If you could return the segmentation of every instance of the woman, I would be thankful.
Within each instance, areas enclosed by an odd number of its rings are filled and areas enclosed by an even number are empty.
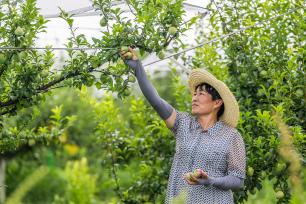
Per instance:
[[[243,187],[245,176],[245,170],[246,162],[244,141],[239,133],[235,128],[239,118],[239,107],[235,98],[227,86],[205,70],[197,69],[192,70],[188,80],[190,92],[193,93],[192,102],[192,116],[186,112],[178,111],[160,97],[153,86],[147,78],[144,69],[135,52],[131,47],[129,50],[132,54],[132,59],[126,61],[127,53],[121,52],[121,55],[127,65],[133,69],[142,92],[149,102],[165,122],[167,127],[174,133],[176,141],[176,150],[173,161],[168,182],[167,194],[165,203],[171,203],[172,199],[184,190],[187,190],[187,198],[186,203],[191,204],[210,204],[214,203],[223,204],[233,204],[233,196],[232,191]],[[186,177],[186,173],[191,172],[200,168],[199,174]]]

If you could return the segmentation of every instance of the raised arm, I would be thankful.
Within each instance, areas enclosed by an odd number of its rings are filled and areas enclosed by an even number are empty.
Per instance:
[[[165,122],[168,128],[172,128],[174,125],[175,120],[176,116],[176,112],[172,106],[160,97],[156,90],[152,84],[148,79],[146,75],[145,71],[141,62],[137,57],[136,51],[129,47],[129,51],[133,54],[132,59],[126,59],[127,54],[121,51],[121,55],[126,64],[131,68],[132,68],[136,77],[141,90],[144,95],[148,101],[156,111],[159,115]]]

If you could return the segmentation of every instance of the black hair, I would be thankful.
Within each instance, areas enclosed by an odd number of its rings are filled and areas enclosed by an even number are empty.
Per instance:
[[[215,88],[210,85],[206,83],[202,83],[196,86],[194,91],[196,91],[199,86],[201,91],[205,91],[209,93],[212,97],[213,102],[214,101],[220,99],[222,99],[220,95]],[[217,114],[217,118],[221,117],[224,112],[224,103],[223,103],[220,108]]]

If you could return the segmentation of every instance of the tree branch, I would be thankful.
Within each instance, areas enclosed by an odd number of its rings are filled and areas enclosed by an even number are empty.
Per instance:
[[[4,153],[0,153],[0,157],[5,159],[6,160],[11,159],[17,156],[17,155],[24,154],[33,150],[33,147],[28,145],[23,145],[23,146],[18,149],[19,150],[9,151]]]
[[[47,89],[67,79],[80,75],[81,73],[77,72],[71,73],[70,73],[65,76],[60,77],[60,78],[50,82],[44,85],[43,85],[36,90],[36,92],[46,92]],[[5,102],[0,102],[0,108],[11,106],[16,104],[22,99],[31,99],[31,97],[28,97],[22,96],[13,100],[9,100]],[[90,72],[94,71],[94,69],[95,68],[91,67],[87,69],[87,72],[91,73]],[[6,111],[1,114],[2,115],[9,113]]]
[[[1,112],[0,115],[3,115],[11,113],[17,110],[17,107],[13,107],[12,109]]]

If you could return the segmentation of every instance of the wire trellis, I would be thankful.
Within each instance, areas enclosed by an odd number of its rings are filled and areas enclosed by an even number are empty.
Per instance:
[[[262,21],[255,23],[254,24],[254,25],[243,27],[235,31],[222,35],[221,36],[208,41],[189,48],[183,50],[179,52],[166,56],[162,59],[157,60],[146,64],[143,66],[148,66],[170,58],[195,49],[203,46],[210,43],[215,42],[219,40],[224,39],[230,36],[238,33],[265,23],[277,18],[296,11],[303,8],[304,7],[300,7],[293,9],[286,12],[282,14],[276,15],[272,17]],[[0,50],[116,50],[119,48],[105,47],[75,47],[71,48],[59,47],[53,47],[48,48],[38,47],[28,47],[24,48],[12,47],[0,47]]]

